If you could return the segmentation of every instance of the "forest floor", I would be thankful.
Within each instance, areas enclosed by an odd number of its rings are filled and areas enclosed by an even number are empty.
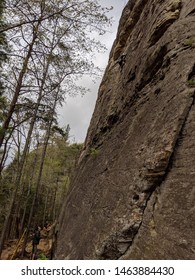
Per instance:
[[[27,243],[25,256],[23,258],[21,255],[22,249],[22,245],[20,245],[17,251],[18,252],[15,252],[18,244],[18,240],[9,240],[5,245],[1,255],[1,259],[4,260],[12,260],[10,259],[17,260],[31,260],[32,252],[32,241],[30,241]],[[50,259],[51,251],[51,247],[52,243],[50,238],[44,238],[42,239],[41,239],[38,246],[37,247],[38,250],[37,255],[37,259],[42,260]]]

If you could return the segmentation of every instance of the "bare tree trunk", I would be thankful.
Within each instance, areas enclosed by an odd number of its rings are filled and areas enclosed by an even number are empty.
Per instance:
[[[5,165],[5,163],[7,159],[10,148],[10,147],[11,146],[7,147],[12,134],[14,130],[13,128],[9,136],[9,138],[8,136],[5,142],[3,152],[1,156],[0,167],[0,176],[1,174],[1,173]]]
[[[46,153],[47,148],[50,136],[52,126],[53,122],[53,118],[55,111],[57,103],[58,97],[58,93],[57,91],[55,98],[52,110],[51,115],[45,136],[45,138],[42,152],[41,157],[39,171],[36,184],[35,192],[32,204],[28,222],[27,230],[23,244],[22,251],[22,255],[24,255],[27,242],[28,242],[28,238],[30,231],[32,220],[34,213],[35,206],[41,183],[41,181],[43,169]]]
[[[43,91],[47,76],[50,64],[50,62],[48,59],[43,76],[41,82],[38,99],[37,100],[33,116],[31,120],[29,129],[25,145],[20,162],[20,168],[18,174],[17,180],[16,181],[16,185],[17,185],[19,190],[20,190],[21,180],[26,159],[29,152],[31,141],[31,139],[37,116],[38,111],[43,97]],[[18,202],[16,206],[15,212],[16,217],[18,217],[20,208],[20,198],[22,194],[21,190],[20,193],[18,195]]]
[[[17,192],[17,185],[16,187],[12,197],[10,205],[10,208],[6,217],[2,231],[0,241],[0,256],[1,256],[2,251],[4,243],[5,238],[9,224],[10,224],[11,214],[13,210],[15,200]]]
[[[21,71],[20,71],[16,87],[14,95],[10,105],[10,107],[5,120],[2,125],[2,132],[0,136],[0,147],[2,146],[6,133],[9,127],[10,122],[15,109],[15,107],[17,103],[21,89],[24,77],[26,73],[29,61],[32,54],[34,44],[37,38],[37,34],[38,28],[40,23],[38,22],[37,26],[34,28],[33,37],[31,42],[29,46],[27,55],[24,60]]]
[[[37,161],[38,156],[39,142],[37,144],[36,151],[33,162],[32,163],[32,170],[33,170],[31,174],[28,186],[29,186],[28,189],[27,197],[25,203],[25,205],[22,218],[21,222],[20,231],[20,237],[23,233],[24,229],[25,220],[27,209],[28,204],[30,196],[31,189],[32,183],[34,176],[35,172],[35,168],[34,167]]]
[[[57,180],[55,187],[53,196],[53,200],[51,209],[51,213],[52,221],[54,222],[56,218],[56,211],[55,213],[56,207],[56,198],[58,186],[58,177]]]
[[[9,127],[10,122],[20,93],[24,76],[27,70],[28,63],[32,54],[34,44],[37,38],[38,27],[39,27],[40,22],[38,22],[37,26],[34,28],[33,37],[30,45],[29,46],[28,52],[26,57],[24,60],[21,72],[20,72],[15,92],[14,97],[13,97],[7,117],[2,126],[3,130],[2,134],[0,136],[0,147],[2,146],[6,133]],[[16,199],[19,186],[20,185],[16,184],[15,189],[12,196],[10,204],[10,207],[5,220],[0,239],[0,257],[1,259],[1,255],[5,238],[6,234],[7,229],[8,231],[8,226],[10,223],[10,219],[13,211],[14,205]],[[21,172],[20,172],[17,177],[17,178],[16,182],[20,181],[21,176]],[[24,158],[23,161],[25,160]]]
[[[44,210],[42,223],[42,227],[44,227],[45,222],[46,218],[46,213],[47,209],[48,197],[49,191],[47,188],[47,192],[45,201]]]

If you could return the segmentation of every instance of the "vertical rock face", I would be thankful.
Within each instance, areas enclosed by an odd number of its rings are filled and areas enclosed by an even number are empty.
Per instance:
[[[120,22],[117,36],[110,54],[110,59],[101,84],[95,110],[89,128],[84,150],[81,156],[77,172],[62,213],[55,257],[57,259],[195,259],[195,101],[195,0],[130,0],[124,10]]]

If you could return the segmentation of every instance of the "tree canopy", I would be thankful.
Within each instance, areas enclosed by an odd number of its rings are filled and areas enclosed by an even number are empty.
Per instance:
[[[0,224],[2,221],[2,232],[0,240],[0,254],[3,247],[4,241],[11,236],[15,237],[21,234],[25,224],[27,228],[23,248],[25,253],[25,247],[32,224],[39,215],[39,222],[49,216],[55,219],[61,204],[61,199],[64,195],[75,165],[75,162],[81,147],[80,145],[68,145],[69,125],[65,129],[59,127],[57,109],[66,99],[68,95],[83,94],[88,90],[78,85],[77,80],[84,75],[97,75],[101,70],[94,66],[93,59],[94,51],[103,51],[105,48],[97,38],[97,34],[104,34],[111,22],[107,14],[111,8],[102,7],[97,0],[7,0],[0,2],[0,61],[1,83],[4,87],[0,97],[0,126],[0,140],[1,156],[0,161],[1,183],[1,195],[10,202],[5,206],[6,212],[0,218]],[[45,207],[50,203],[54,207],[50,214],[46,213]],[[36,210],[38,201],[41,203],[41,211],[37,215]],[[7,167],[7,162],[11,162]]]

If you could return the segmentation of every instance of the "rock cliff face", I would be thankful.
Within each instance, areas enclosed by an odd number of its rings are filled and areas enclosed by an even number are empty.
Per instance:
[[[95,110],[89,128],[84,150],[81,156],[77,172],[61,216],[60,227],[55,255],[55,259],[195,259],[195,240],[194,236],[195,228],[195,0],[130,0],[122,13],[117,36],[110,54],[110,59],[101,84]]]

